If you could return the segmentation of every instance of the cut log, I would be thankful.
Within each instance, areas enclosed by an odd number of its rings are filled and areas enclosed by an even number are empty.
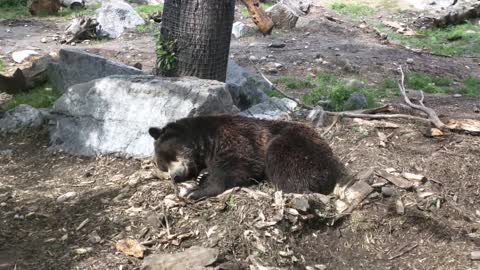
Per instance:
[[[260,5],[260,4],[259,0],[241,0],[242,2],[247,8],[251,17],[252,21],[256,24],[259,29],[264,35],[268,35],[270,34],[272,30],[274,25],[272,20],[266,13]]]

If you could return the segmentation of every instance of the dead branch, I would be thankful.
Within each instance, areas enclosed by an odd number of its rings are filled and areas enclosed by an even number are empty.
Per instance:
[[[335,126],[338,121],[340,117],[339,116],[335,116],[335,117],[332,123],[321,135],[323,137],[328,134],[329,131]]]
[[[242,3],[246,6],[248,10],[252,20],[257,26],[260,31],[265,35],[269,35],[271,32],[273,28],[274,24],[272,20],[266,13],[261,6],[259,2],[259,0],[241,0]]]
[[[408,115],[402,114],[367,114],[363,113],[345,112],[332,112],[326,111],[325,113],[328,115],[344,117],[351,118],[355,118],[376,119],[405,119],[418,121],[426,123],[430,123],[430,120],[423,118],[415,116]]]
[[[401,74],[401,79],[399,83],[399,87],[401,95],[403,96],[406,103],[411,107],[419,111],[426,113],[428,117],[430,122],[437,128],[443,131],[446,127],[446,125],[440,120],[438,116],[434,110],[425,106],[423,102],[424,100],[424,95],[423,91],[420,91],[421,94],[420,105],[415,104],[411,102],[406,93],[406,90],[404,84],[405,75],[401,66],[399,66],[399,70]]]
[[[65,31],[62,42],[66,43],[70,43],[79,40],[92,39],[96,38],[96,31],[98,23],[94,18],[84,17],[78,17],[73,19],[71,24],[67,28]]]
[[[403,251],[396,255],[389,257],[389,260],[392,260],[401,256],[411,251],[417,247],[418,245],[418,243],[414,243],[413,245],[403,250]],[[407,246],[400,248],[402,249],[406,247]]]

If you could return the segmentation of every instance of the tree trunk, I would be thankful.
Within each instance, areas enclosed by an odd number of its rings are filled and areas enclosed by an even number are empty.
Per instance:
[[[157,74],[180,76],[194,76],[205,79],[212,79],[225,82],[226,76],[226,72],[229,53],[231,34],[234,16],[235,0],[166,0],[164,4],[164,11],[162,21],[160,44],[163,49],[159,49],[159,44],[157,41]],[[174,41],[174,47],[170,46],[168,41]]]

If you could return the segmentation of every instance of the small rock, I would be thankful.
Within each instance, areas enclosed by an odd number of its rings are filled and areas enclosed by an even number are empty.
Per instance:
[[[256,29],[245,24],[241,22],[236,22],[233,24],[232,31],[232,35],[236,38],[238,39],[250,35],[248,34],[253,34],[256,30]]]
[[[25,61],[27,59],[31,57],[39,54],[38,52],[31,50],[24,50],[20,51],[16,51],[12,53],[12,59],[17,63],[21,63]]]
[[[47,43],[47,37],[46,39],[45,37],[41,39],[41,43]]]
[[[302,196],[297,196],[299,197],[295,197],[291,200],[290,205],[293,208],[297,210],[299,210],[306,213],[309,208],[310,207],[309,202],[307,198]]]
[[[474,260],[480,260],[480,250],[476,251],[472,251],[471,254],[471,259]]]
[[[328,268],[326,266],[322,264],[317,264],[319,265],[314,265],[315,269],[320,270],[325,270]]]
[[[462,95],[460,94],[454,94],[453,97],[459,98],[457,97],[462,97]]]
[[[252,55],[250,57],[249,55],[249,60],[252,61],[257,61],[258,59],[256,56]]]
[[[74,250],[75,253],[79,255],[85,254],[90,252],[94,249],[90,247],[88,248],[78,248]]]
[[[317,106],[309,112],[307,118],[308,121],[312,122],[313,125],[317,128],[325,126],[325,122],[326,114],[324,110],[321,106]]]
[[[268,47],[273,48],[283,48],[287,45],[283,42],[273,42],[269,44]]]
[[[355,92],[351,94],[351,95],[348,99],[344,104],[344,110],[351,110],[364,109],[368,107],[368,102],[366,97],[364,94],[357,92]]]
[[[406,60],[407,64],[414,64],[414,59],[413,58],[409,58]]]
[[[75,192],[68,192],[58,197],[56,201],[58,202],[56,203],[62,203],[77,196],[77,193]]]
[[[381,188],[381,192],[384,197],[390,197],[394,195],[395,193],[395,189],[391,187],[385,186]]]

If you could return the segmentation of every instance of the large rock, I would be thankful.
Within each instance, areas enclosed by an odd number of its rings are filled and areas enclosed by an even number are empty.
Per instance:
[[[269,99],[264,102],[257,104],[246,110],[240,113],[240,115],[262,119],[273,120],[290,120],[290,115],[293,111],[298,105],[296,102],[291,100],[287,98],[280,98],[274,97]]]
[[[263,91],[269,88],[268,83],[264,80],[258,79],[238,65],[233,60],[229,60],[227,68],[227,77],[226,82],[234,103],[239,109],[244,110],[256,104],[266,101],[269,97]]]
[[[88,82],[92,80],[112,75],[139,75],[144,73],[141,70],[119,63],[114,62],[97,55],[91,54],[81,50],[75,49],[62,49],[59,53],[59,63],[50,66],[48,72],[50,80],[55,88],[62,92],[66,91],[71,86],[76,84]]]
[[[101,8],[96,11],[96,19],[99,24],[98,28],[98,32],[100,36],[107,36],[111,38],[117,38],[126,30],[124,29],[134,28],[139,25],[145,24],[144,19],[136,12],[134,8],[127,3],[121,0],[108,0],[103,3]]]
[[[368,102],[367,98],[364,94],[357,92],[353,92],[344,104],[343,109],[346,110],[355,110],[364,109],[368,108]]]
[[[234,105],[225,83],[189,77],[177,78],[165,78],[143,75],[141,76],[112,76],[73,86],[54,104],[52,112],[53,122],[51,133],[51,139],[53,146],[74,154],[87,155],[114,153],[124,156],[131,156],[146,157],[151,155],[153,150],[153,140],[148,134],[148,127],[157,126],[161,127],[172,121],[185,117],[221,113],[234,113],[239,111]]]
[[[285,29],[291,29],[295,27],[298,20],[299,16],[296,15],[293,10],[283,3],[280,2],[267,9],[266,12],[271,18],[276,28]]]
[[[45,119],[45,115],[38,109],[34,108],[29,105],[22,104],[13,109],[6,112],[0,120],[0,133],[15,133],[22,130],[26,128],[33,128],[38,127],[43,124]]]

